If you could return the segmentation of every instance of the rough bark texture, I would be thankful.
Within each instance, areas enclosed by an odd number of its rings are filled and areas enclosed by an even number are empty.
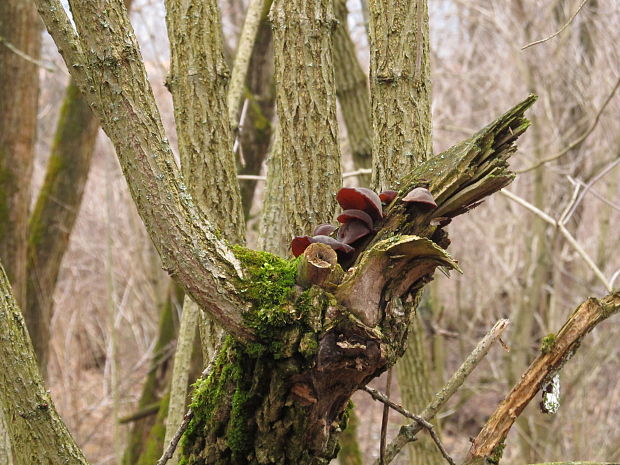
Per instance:
[[[4,265],[14,289],[17,300],[23,307],[26,295],[26,253],[28,217],[30,198],[30,187],[36,130],[38,99],[38,65],[19,55],[11,47],[35,60],[39,58],[41,29],[39,19],[32,0],[5,0],[0,3],[0,260]]]
[[[287,256],[290,246],[290,238],[288,222],[288,217],[282,213],[282,207],[285,201],[284,189],[284,177],[287,175],[279,169],[283,154],[279,136],[280,128],[278,126],[274,132],[272,148],[267,163],[267,178],[260,224],[260,231],[258,244],[258,248],[282,257]]]
[[[601,322],[620,311],[620,293],[616,292],[601,299],[590,298],[580,305],[572,314],[557,334],[544,339],[539,356],[531,364],[510,392],[498,406],[473,442],[464,465],[477,465],[490,462],[498,464],[503,448],[503,443],[510,429],[520,414],[541,389],[563,366],[572,356],[579,347],[584,337]]]
[[[53,307],[53,295],[62,259],[68,245],[71,231],[79,210],[99,127],[98,122],[74,83],[70,83],[62,106],[44,181],[29,222],[28,254],[27,297],[25,309],[25,318],[43,376],[46,376],[49,340],[50,336],[49,331]]]
[[[426,0],[377,0],[369,3],[370,11],[369,34],[371,55],[370,60],[370,78],[373,127],[373,185],[377,190],[392,189],[398,190],[401,186],[388,183],[399,178],[413,167],[428,158],[432,152],[431,138],[427,131],[431,126],[430,95],[431,91],[428,22],[428,9]]]
[[[11,288],[4,271],[0,265],[0,406],[4,411],[17,465],[45,464],[50,465],[82,464],[87,465],[87,461],[74,441],[56,410],[39,372],[33,348],[28,335],[22,314],[11,293]]]
[[[275,158],[279,163],[277,168],[283,175],[284,201],[281,212],[289,219],[289,236],[310,233],[315,226],[332,220],[336,209],[334,196],[341,184],[340,151],[337,143],[338,131],[336,119],[336,98],[331,45],[334,20],[332,0],[319,0],[311,1],[293,0],[287,1],[275,0],[271,10],[275,56],[276,104],[280,127],[279,140],[284,156]]]
[[[233,152],[233,136],[227,115],[226,92],[230,74],[224,57],[220,15],[216,0],[209,0],[197,3],[188,1],[180,2],[168,0],[166,4],[168,33],[171,46],[171,69],[168,84],[172,91],[182,171],[190,193],[212,223],[218,225],[225,221],[227,225],[225,236],[228,240],[239,241],[245,236],[245,226]]]
[[[334,8],[338,23],[334,31],[333,45],[334,53],[334,63],[337,95],[346,128],[352,156],[356,168],[372,168],[372,130],[370,104],[370,99],[367,76],[360,65],[357,57],[354,44],[350,37],[347,25],[347,17],[348,13],[346,0],[334,0]],[[369,187],[371,179],[371,175],[358,175],[359,185]]]
[[[203,308],[208,306],[215,319],[232,333],[242,338],[251,338],[251,332],[244,323],[241,313],[249,305],[236,294],[234,282],[244,275],[238,261],[212,225],[205,220],[179,176],[146,75],[137,43],[122,1],[72,1],[71,5],[80,35],[79,40],[58,0],[37,0],[38,9],[59,49],[67,61],[73,77],[86,92],[87,99],[99,117],[103,128],[112,140],[138,210],[161,257],[164,267]]]

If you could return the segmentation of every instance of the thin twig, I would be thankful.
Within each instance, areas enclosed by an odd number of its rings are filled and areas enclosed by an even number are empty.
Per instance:
[[[349,177],[353,177],[365,174],[371,174],[373,170],[368,168],[364,168],[353,171],[343,173],[342,178],[344,179]],[[237,175],[237,179],[242,180],[247,180],[266,181],[266,176],[254,175]]]
[[[8,49],[23,59],[29,62],[50,72],[58,71],[56,67],[50,64],[48,64],[29,55],[16,47],[4,37],[0,35],[0,43],[4,44]]]
[[[158,461],[156,465],[165,465],[172,457],[182,436],[187,428],[194,415],[194,413],[190,407],[183,418],[183,420],[164,452]],[[208,378],[215,364],[216,357],[214,356],[199,377],[198,381]],[[214,350],[214,354],[217,354],[223,345],[224,340],[226,336],[224,333]]]
[[[592,186],[596,183],[617,166],[620,162],[620,157],[614,160],[610,163],[598,173],[586,184],[585,183],[584,189],[572,205],[566,216],[567,221],[574,213],[578,204],[582,201],[586,193],[590,190]]]
[[[374,399],[384,403],[386,407],[391,408],[402,414],[402,415],[415,421],[427,430],[441,453],[448,463],[452,465],[456,465],[453,459],[450,457],[433,427],[433,425],[420,416],[410,412],[400,405],[392,401],[384,394],[372,388],[366,386],[361,389],[370,394]]]
[[[524,207],[537,215],[545,221],[558,229],[559,231],[573,247],[603,284],[608,292],[612,292],[613,288],[609,281],[587,253],[584,248],[580,245],[574,237],[566,228],[564,224],[556,220],[524,199],[505,189],[501,189],[500,193]]]
[[[482,340],[480,341],[458,369],[444,386],[435,396],[433,400],[426,407],[419,416],[426,421],[431,420],[445,404],[456,392],[475,368],[482,360],[486,356],[494,342],[498,340],[509,324],[509,320],[503,319],[498,321]],[[415,423],[401,427],[399,432],[395,439],[386,447],[385,461],[388,465],[404,447],[409,443],[415,440],[415,436],[423,427],[416,421]],[[374,465],[379,465],[377,460]]]
[[[563,156],[586,140],[596,127],[604,110],[611,100],[620,86],[620,77],[600,108],[595,117],[593,122],[587,130],[580,136],[563,149],[557,153],[536,163],[529,167],[524,169],[514,171],[518,174],[525,173],[536,169],[543,165],[556,160]]]
[[[385,451],[387,434],[387,428],[389,420],[389,405],[386,401],[383,408],[381,428],[380,445],[380,464],[385,465],[384,459],[385,455]],[[390,368],[387,373],[386,388],[386,394],[382,397],[389,401],[392,379],[392,369]]]
[[[563,25],[559,30],[547,37],[533,42],[529,43],[521,48],[522,51],[538,44],[543,43],[559,35],[572,23],[575,18],[586,4],[588,0],[583,0],[582,2],[574,14],[569,18],[568,22]]]

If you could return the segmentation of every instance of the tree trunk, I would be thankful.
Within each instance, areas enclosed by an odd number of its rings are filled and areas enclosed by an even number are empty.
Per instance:
[[[427,0],[378,0],[369,3],[370,9],[369,35],[371,48],[370,72],[371,102],[373,125],[373,187],[378,190],[392,189],[399,190],[402,186],[392,183],[410,169],[427,159],[432,152],[431,135],[428,131],[431,125],[430,97],[431,93],[428,14]]]
[[[284,200],[281,214],[286,215],[288,236],[308,234],[320,223],[327,223],[333,220],[336,206],[334,197],[342,182],[336,113],[336,100],[331,47],[332,38],[331,29],[334,23],[332,0],[318,0],[310,1],[294,0],[286,2],[275,0],[272,7],[271,18],[273,26],[275,79],[277,84],[276,93],[276,104],[280,127],[279,142],[283,151],[283,156],[274,158],[278,163],[277,168],[283,177]]]
[[[39,19],[33,3],[29,0],[3,0],[0,5],[0,261],[4,263],[17,300],[22,307],[25,302],[26,296],[26,252],[28,215],[31,191],[30,190],[36,132],[38,100],[38,66],[33,60],[39,59],[41,30]]]
[[[0,371],[0,406],[5,412],[9,434],[13,448],[16,465],[48,464],[53,465],[88,465],[87,461],[71,436],[56,410],[39,372],[34,353],[22,314],[11,292],[11,287],[2,267],[0,265],[0,337],[1,343]]]
[[[338,23],[334,31],[333,43],[334,47],[334,67],[336,83],[337,95],[347,132],[348,139],[352,156],[356,169],[372,167],[372,130],[370,104],[370,99],[367,76],[360,65],[357,57],[354,44],[349,34],[347,23],[348,10],[345,0],[334,0],[334,8]],[[358,176],[359,185],[369,187],[372,176],[365,174]]]
[[[99,127],[97,118],[93,114],[75,84],[71,82],[67,88],[60,114],[44,181],[29,222],[27,293],[27,304],[25,308],[25,318],[43,376],[47,375],[47,364],[51,321],[53,309],[53,296],[63,256],[68,246],[71,232],[79,210]]]

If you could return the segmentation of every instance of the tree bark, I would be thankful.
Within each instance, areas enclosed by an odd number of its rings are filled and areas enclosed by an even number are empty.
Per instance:
[[[428,14],[428,6],[425,0],[376,0],[369,3],[370,74],[371,102],[373,126],[373,186],[376,190],[401,189],[400,185],[391,183],[415,166],[427,159],[432,152],[431,134],[427,132],[431,125],[430,96],[431,92]]]
[[[0,265],[0,339],[2,343],[0,347],[0,404],[5,413],[9,433],[17,465],[47,464],[52,465],[80,464],[87,465],[87,461],[71,436],[56,410],[39,372],[33,348],[28,335],[22,314],[11,292],[11,288],[4,271]]]
[[[333,220],[336,206],[334,195],[341,185],[341,172],[336,115],[336,95],[333,68],[331,30],[335,22],[331,0],[304,1],[300,0],[284,1],[274,0],[271,12],[273,28],[275,77],[276,81],[276,105],[280,128],[279,135],[283,156],[274,158],[279,163],[276,169],[283,173],[284,202],[282,206],[282,214],[287,217],[289,238],[295,235],[308,234],[320,223],[327,223]]]
[[[26,251],[28,216],[31,192],[30,188],[35,144],[39,88],[38,83],[39,66],[33,61],[38,59],[40,51],[40,22],[33,3],[28,0],[5,0],[0,5],[0,260],[4,263],[18,302],[23,306],[26,299]]]
[[[200,3],[166,0],[166,18],[171,47],[171,71],[168,81],[173,97],[182,172],[193,198],[203,210],[208,219],[220,229],[228,240],[241,241],[246,233],[233,151],[233,136],[229,122],[226,94],[230,73],[224,58],[220,15],[216,1],[208,0]]]
[[[371,120],[370,99],[367,76],[360,65],[357,57],[354,44],[349,34],[347,23],[348,10],[345,0],[334,0],[334,9],[338,23],[334,30],[334,64],[337,95],[347,132],[348,139],[353,160],[356,168],[372,168],[372,127]],[[359,186],[370,186],[371,176],[365,174],[358,176]]]

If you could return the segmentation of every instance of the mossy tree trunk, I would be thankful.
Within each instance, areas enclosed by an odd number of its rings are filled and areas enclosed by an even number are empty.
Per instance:
[[[402,191],[386,212],[374,238],[362,247],[355,266],[343,275],[330,248],[321,249],[329,256],[330,280],[304,290],[295,284],[298,263],[232,245],[221,238],[215,224],[204,217],[181,180],[165,136],[125,9],[118,0],[71,0],[77,32],[72,27],[58,0],[37,0],[39,9],[53,37],[112,140],[138,209],[165,266],[197,303],[232,334],[216,357],[211,374],[197,386],[193,404],[194,418],[184,438],[184,463],[327,463],[337,452],[337,438],[346,420],[346,408],[351,394],[390,366],[404,353],[408,321],[421,289],[437,266],[458,267],[444,250],[449,241],[440,224],[430,224],[434,214],[451,219],[513,180],[506,161],[515,149],[513,142],[529,126],[522,113],[535,101],[530,97],[470,139],[421,165],[401,179]],[[286,178],[284,212],[290,216],[293,231],[307,232],[318,222],[332,219],[334,211],[333,194],[341,183],[335,117],[335,92],[330,46],[333,17],[331,1],[276,1],[272,7],[278,110]],[[404,194],[425,182],[439,203],[436,212],[423,212],[401,201]],[[204,90],[222,93],[221,88],[209,87]],[[203,129],[215,131],[218,121]],[[188,37],[197,32],[193,22]],[[217,11],[210,12],[213,22]]]
[[[71,232],[80,207],[83,191],[87,180],[92,154],[94,150],[99,124],[76,85],[72,81],[67,88],[66,94],[62,105],[44,181],[29,221],[27,284],[27,303],[23,311],[43,376],[47,376],[47,364],[49,348],[50,328],[53,310],[53,296],[63,256],[67,249]]]
[[[86,459],[76,444],[56,410],[39,372],[34,352],[22,314],[11,292],[11,287],[2,267],[0,265],[0,338],[1,342],[0,373],[0,407],[4,410],[6,417],[10,419],[7,423],[9,435],[12,442],[16,465],[46,464],[53,465],[88,465]]]

